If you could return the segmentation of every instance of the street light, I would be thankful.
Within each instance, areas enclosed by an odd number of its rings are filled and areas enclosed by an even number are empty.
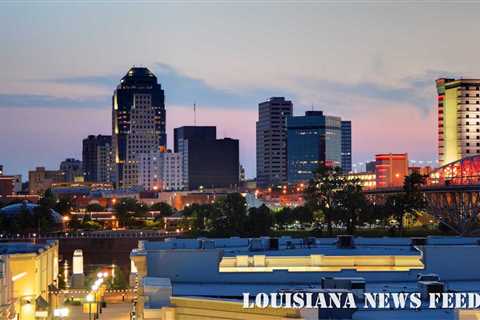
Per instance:
[[[88,310],[89,316],[89,320],[91,320],[91,317],[92,313],[91,306],[94,300],[94,298],[92,294],[88,294],[86,297],[86,300],[89,306]]]

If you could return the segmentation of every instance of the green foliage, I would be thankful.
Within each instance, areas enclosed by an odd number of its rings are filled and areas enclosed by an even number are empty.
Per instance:
[[[72,199],[69,197],[63,197],[59,199],[57,199],[53,209],[62,215],[65,215],[71,212],[72,208]]]
[[[150,210],[155,211],[160,211],[160,215],[156,217],[158,218],[162,218],[165,217],[170,216],[174,213],[174,209],[168,204],[164,202],[154,203],[150,208]]]
[[[401,232],[404,233],[404,221],[406,217],[410,218],[414,220],[417,218],[420,211],[426,209],[426,201],[423,194],[420,189],[423,184],[425,184],[425,177],[415,172],[410,175],[405,177],[405,179],[402,193],[394,194],[387,198],[385,204],[385,215],[391,215],[397,222]]]
[[[225,197],[220,199],[216,202],[216,206],[218,206],[219,213],[221,213],[221,216],[215,217],[212,223],[211,221],[213,229],[222,230],[227,233],[231,235],[240,235],[244,234],[246,230],[247,214],[247,206],[245,198],[239,193],[230,193]]]
[[[101,212],[105,211],[105,208],[99,204],[97,203],[92,203],[88,205],[87,204],[86,211],[89,212]]]
[[[273,217],[271,212],[269,208],[264,205],[260,206],[262,207],[256,208],[251,208],[248,210],[247,227],[246,229],[249,236],[263,236],[268,235],[273,224]]]
[[[56,197],[51,190],[52,189],[47,189],[44,193],[43,197],[40,198],[37,204],[45,208],[51,209],[55,208],[55,207],[57,203],[57,199]]]
[[[115,204],[114,209],[117,215],[120,225],[126,227],[135,225],[134,217],[145,214],[148,210],[147,206],[138,202],[135,198],[126,198],[122,199]]]
[[[305,191],[305,195],[306,207],[310,209],[314,216],[322,219],[327,226],[329,235],[333,235],[333,223],[343,224],[349,232],[354,232],[357,226],[363,224],[369,216],[368,212],[369,206],[358,180],[352,179],[348,179],[343,176],[339,167],[333,168],[321,164],[318,169],[314,172],[314,176]]]

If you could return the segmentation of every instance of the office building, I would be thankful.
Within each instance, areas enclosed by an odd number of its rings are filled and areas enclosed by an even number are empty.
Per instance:
[[[112,101],[112,110],[113,120],[112,135],[113,155],[115,164],[114,177],[116,185],[121,188],[133,186],[138,180],[137,158],[136,153],[148,153],[160,147],[166,147],[166,133],[165,129],[166,121],[165,101],[164,92],[155,75],[148,68],[132,67],[121,80],[114,93]]]
[[[29,171],[29,194],[36,194],[41,195],[49,188],[55,183],[62,183],[65,181],[64,176],[64,172],[60,170],[47,170],[43,167],[38,167],[34,170]]]
[[[182,126],[184,127],[174,128],[174,152],[179,152],[180,153],[184,151],[184,147],[183,143],[187,140],[192,142],[193,140],[198,141],[210,141],[216,139],[216,126]]]
[[[341,121],[341,165],[343,172],[348,173],[352,171],[352,130],[351,121]]]
[[[304,116],[291,116],[287,117],[287,133],[288,183],[293,184],[303,182],[308,182],[313,176],[313,172],[322,164],[334,167],[341,167],[343,158],[342,153],[343,145],[352,137],[349,133],[345,139],[342,139],[342,120],[338,117],[328,116],[324,115],[322,111],[307,111]],[[349,147],[352,146],[350,141]],[[349,160],[351,161],[351,154]]]
[[[59,169],[64,173],[64,182],[82,182],[84,179],[82,161],[71,158],[67,158],[67,159],[61,162],[60,165]]]
[[[256,152],[257,174],[257,185],[260,187],[267,187],[273,185],[278,185],[287,182],[287,146],[286,117],[293,115],[293,105],[291,101],[287,100],[283,97],[273,97],[268,100],[259,104],[259,117],[256,123]]]
[[[147,94],[136,94],[134,97],[134,105],[131,110],[131,115],[130,132],[127,136],[126,147],[127,153],[124,168],[123,186],[127,188],[130,187],[134,187],[139,185],[139,177],[138,168],[141,155],[159,151],[160,149],[159,141],[155,127],[155,111],[152,106],[151,95]]]
[[[466,157],[480,154],[480,79],[454,79],[441,78],[436,81],[438,97],[438,151],[439,163],[442,166],[460,159]]]
[[[0,165],[0,197],[6,197],[14,195],[21,192],[22,190],[22,176],[20,175],[5,175],[3,170],[3,166]]]
[[[216,139],[216,127],[193,127],[182,127],[174,129],[174,140],[175,152],[181,153],[183,170],[183,185],[186,189],[191,190],[202,188],[237,188],[239,183],[239,140],[227,138],[221,139]]]
[[[401,154],[394,154],[391,153],[387,154],[376,154],[376,166],[375,170],[376,174],[376,187],[378,188],[399,187],[403,186],[405,177],[409,174],[408,167],[408,154],[405,153]]]
[[[113,159],[112,140],[111,136],[105,135],[90,135],[85,139],[83,140],[82,159],[85,181],[90,182],[103,182],[107,183],[112,182]]]
[[[4,197],[17,194],[21,192],[22,190],[22,179],[21,175],[0,175],[0,197]]]
[[[183,190],[183,176],[182,169],[183,165],[182,158],[180,153],[173,153],[169,151],[165,152],[156,151],[154,152],[140,154],[139,167],[139,182],[138,184],[148,191],[170,191]]]

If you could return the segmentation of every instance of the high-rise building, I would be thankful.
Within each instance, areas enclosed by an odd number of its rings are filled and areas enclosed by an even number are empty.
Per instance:
[[[182,152],[183,145],[182,144],[186,139],[191,141],[196,140],[200,141],[215,140],[216,138],[216,126],[182,126],[184,127],[174,128],[174,152]]]
[[[67,159],[61,162],[59,168],[64,174],[64,181],[67,182],[77,182],[84,181],[83,169],[82,162],[79,160],[71,158],[67,158]]]
[[[89,135],[83,142],[82,159],[85,181],[90,182],[104,182],[108,183],[112,181],[112,171],[113,161],[112,140],[111,136],[105,135]]]
[[[348,173],[352,171],[352,134],[351,121],[346,121],[342,120],[341,123],[341,165],[343,172]]]
[[[259,117],[256,123],[256,151],[257,173],[257,186],[264,187],[281,184],[287,181],[287,147],[286,118],[292,115],[293,111],[293,105],[291,101],[287,100],[283,97],[273,97],[268,100],[259,104]]]
[[[155,75],[147,68],[133,67],[128,72],[121,80],[114,93],[112,101],[112,114],[113,118],[112,135],[113,155],[115,164],[114,173],[115,184],[119,187],[130,187],[138,182],[138,165],[137,153],[148,153],[160,147],[166,147],[166,133],[165,129],[166,121],[165,101],[164,92]]]
[[[445,165],[465,157],[480,154],[480,79],[454,79],[440,78],[436,82],[438,97],[438,155],[440,165]]]
[[[124,187],[133,187],[139,185],[138,166],[141,154],[148,154],[152,152],[156,152],[160,150],[159,139],[155,127],[155,111],[152,105],[151,96],[150,94],[134,94],[134,104],[131,109],[130,114],[130,131],[127,137],[127,147],[127,151],[124,168]]]
[[[394,154],[391,153],[387,154],[376,154],[376,187],[379,188],[395,187],[399,187],[403,186],[405,177],[408,175],[408,154],[405,153],[401,154]]]
[[[181,127],[174,130],[175,147],[175,151],[181,154],[183,170],[183,184],[186,189],[191,190],[202,188],[234,188],[238,187],[239,181],[239,140],[227,138],[221,139],[216,139],[216,127]]]
[[[180,153],[154,151],[148,154],[145,153],[140,155],[139,168],[139,185],[144,187],[145,190],[152,191],[163,191],[182,190],[184,189],[183,182],[183,165],[182,158]]]
[[[342,154],[343,141],[342,136],[342,122],[339,117],[325,116],[322,111],[307,111],[304,116],[293,116],[287,117],[288,175],[288,182],[293,184],[310,180],[313,176],[313,172],[322,164],[341,168],[343,159]]]

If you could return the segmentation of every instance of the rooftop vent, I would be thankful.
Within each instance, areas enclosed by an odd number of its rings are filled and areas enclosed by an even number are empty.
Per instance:
[[[413,237],[415,238],[411,238],[411,246],[423,246],[427,245],[427,238],[423,237]]]
[[[337,248],[347,249],[350,248],[355,248],[353,236],[351,235],[338,235],[336,244]]]

